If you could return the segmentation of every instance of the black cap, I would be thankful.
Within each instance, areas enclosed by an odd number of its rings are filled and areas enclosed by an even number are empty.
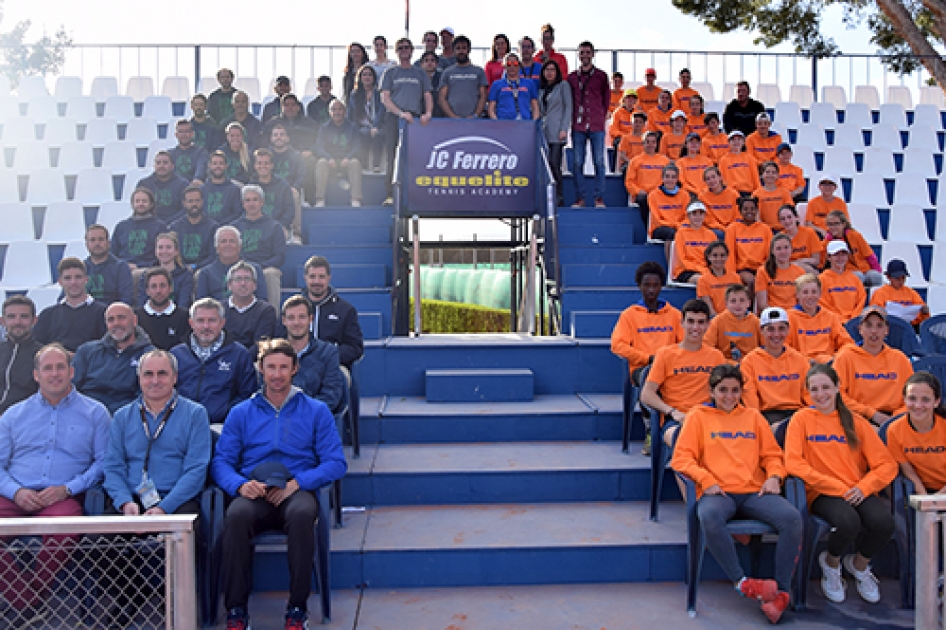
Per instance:
[[[288,481],[293,478],[291,474],[283,463],[276,461],[269,461],[260,464],[253,469],[251,475],[254,480],[262,482],[268,487],[285,488]]]
[[[899,259],[890,259],[888,262],[885,274],[889,277],[895,278],[904,277],[909,277],[907,267],[904,261]]]

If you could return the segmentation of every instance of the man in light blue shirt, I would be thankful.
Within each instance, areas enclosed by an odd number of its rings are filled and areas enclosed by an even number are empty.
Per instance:
[[[0,419],[0,518],[81,516],[83,512],[78,497],[102,480],[110,417],[102,404],[76,391],[72,385],[73,372],[67,351],[57,342],[38,349],[34,359],[34,377],[40,387],[38,392],[10,408]],[[50,586],[60,568],[69,558],[69,548],[74,539],[67,536],[46,536],[32,571],[23,571],[5,555],[0,560],[0,590],[13,609],[16,628],[40,622],[45,615]]]

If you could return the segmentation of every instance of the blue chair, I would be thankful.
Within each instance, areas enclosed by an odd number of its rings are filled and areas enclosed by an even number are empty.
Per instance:
[[[928,354],[921,345],[911,324],[897,317],[889,317],[889,331],[885,342],[890,346],[900,350],[908,357],[921,357]],[[845,323],[845,328],[855,343],[859,344],[863,341],[858,329],[860,322],[860,317],[855,317]]]
[[[629,364],[623,360],[624,372],[624,378],[622,392],[622,417],[623,421],[622,444],[622,453],[629,453],[630,442],[634,412],[639,400],[640,388],[634,385],[631,381]],[[649,366],[642,373],[641,378],[642,382],[646,379],[649,372]],[[642,409],[642,416],[644,412]]]
[[[686,573],[687,595],[687,609],[690,616],[695,618],[697,597],[706,545],[698,515],[698,503],[694,481],[678,472],[677,477],[684,483],[686,496],[687,542],[687,566]],[[761,562],[762,535],[777,534],[777,530],[769,524],[754,519],[733,519],[727,523],[727,530],[734,535],[751,535],[752,566],[751,575],[758,576]],[[797,599],[797,581],[792,585],[793,599]]]
[[[330,541],[329,498],[329,489],[327,485],[318,489],[318,515],[314,528],[315,546],[313,572],[320,598],[320,604],[323,625],[329,623],[331,619]],[[207,625],[212,626],[216,624],[219,611],[220,593],[220,580],[223,561],[221,547],[226,506],[229,502],[225,494],[219,488],[215,488],[221,499],[217,506],[217,511],[211,521],[215,528],[210,538],[214,546],[213,558],[215,563],[210,567],[211,571],[210,588],[207,599],[209,612]],[[287,551],[287,537],[282,531],[273,530],[260,533],[250,542],[255,551]]]
[[[674,438],[674,444],[668,447],[664,442],[661,427],[661,414],[654,410],[650,410],[651,444],[651,487],[650,510],[650,520],[655,522],[659,521],[659,503],[662,492],[666,471],[673,453],[673,447],[679,435],[679,430]]]
[[[922,346],[925,351],[930,354],[941,355],[946,355],[946,314],[937,314],[923,321],[920,325],[920,337]]]
[[[923,371],[927,371],[937,377],[941,383],[946,383],[946,355],[933,355],[922,358],[913,364],[914,372]]]
[[[908,500],[910,495],[914,493],[914,483],[899,473],[891,485],[891,508],[896,526],[894,536],[898,551],[898,558],[901,595],[901,607],[911,609],[915,608],[915,526],[915,513],[909,506]],[[897,420],[900,416],[896,416],[885,422],[878,432],[879,436],[886,445],[888,428],[893,421]]]
[[[351,411],[351,389],[348,384],[347,379],[342,377],[343,390],[342,397],[338,406],[333,412],[334,419],[341,438],[344,439],[344,425],[347,424],[352,431],[353,443],[358,432],[353,428],[352,419],[353,415]],[[341,478],[332,484],[332,496],[333,522],[335,527],[339,528],[343,527],[342,496]]]

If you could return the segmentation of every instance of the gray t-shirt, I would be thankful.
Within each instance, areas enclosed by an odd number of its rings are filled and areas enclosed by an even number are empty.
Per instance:
[[[413,66],[406,68],[396,66],[388,69],[384,74],[381,84],[381,91],[390,91],[392,102],[401,110],[409,112],[415,116],[419,116],[425,113],[424,94],[433,91],[430,79],[426,73],[420,69]]]
[[[444,70],[440,83],[440,87],[449,87],[447,98],[450,107],[456,115],[465,118],[474,115],[479,96],[481,87],[485,88],[489,85],[484,71],[481,67],[474,65],[462,66],[455,64]]]

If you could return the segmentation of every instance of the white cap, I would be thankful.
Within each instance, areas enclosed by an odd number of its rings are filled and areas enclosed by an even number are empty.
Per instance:
[[[678,118],[682,118],[686,119],[687,117],[685,113],[681,110],[677,110],[673,111],[670,117],[671,121]]]
[[[826,250],[828,255],[832,255],[836,254],[840,252],[845,252],[850,253],[848,246],[844,240],[835,239],[830,241],[827,245]]]
[[[440,33],[446,32],[453,36],[454,34],[455,36],[455,32],[453,28],[448,26],[441,29]]]
[[[839,180],[835,174],[825,172],[827,173],[822,173],[818,180],[819,184],[823,183],[828,182],[836,186],[838,185]]]
[[[763,310],[760,317],[760,326],[763,327],[770,324],[780,322],[788,322],[788,316],[786,311],[779,307],[770,307]]]

